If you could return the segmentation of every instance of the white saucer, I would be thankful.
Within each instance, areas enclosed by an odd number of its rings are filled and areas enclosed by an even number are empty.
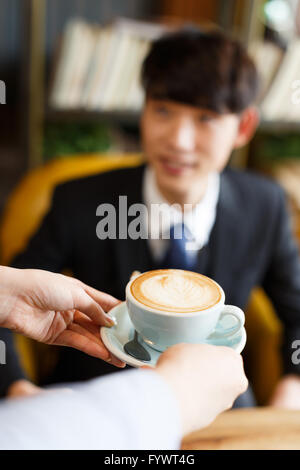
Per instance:
[[[139,340],[151,356],[151,361],[147,362],[140,361],[129,355],[124,350],[124,345],[129,341],[133,339],[134,333],[134,329],[127,311],[126,305],[125,301],[109,311],[110,315],[116,319],[116,325],[110,328],[102,327],[100,331],[101,337],[103,342],[109,351],[121,360],[134,367],[139,367],[147,365],[154,368],[161,352],[156,351],[143,342],[142,338],[139,335]],[[210,339],[205,341],[205,343],[210,344],[231,347],[239,353],[241,353],[246,343],[246,332],[243,326],[235,335],[216,339],[210,334]],[[228,328],[228,318],[226,318],[226,328]],[[218,330],[220,326],[218,323],[216,330]]]

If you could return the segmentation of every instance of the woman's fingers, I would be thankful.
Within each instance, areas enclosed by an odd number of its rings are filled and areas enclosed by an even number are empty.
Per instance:
[[[110,317],[104,310],[99,303],[92,298],[88,293],[83,290],[79,293],[81,294],[75,298],[75,303],[74,308],[81,311],[97,324],[101,326],[105,326],[109,327],[114,325],[113,321]]]
[[[81,312],[75,312],[74,316],[76,319],[77,323],[72,322],[68,327],[59,337],[55,343],[59,345],[69,346],[79,350],[94,357],[97,357],[118,367],[124,367],[126,364],[115,357],[107,350],[100,337],[99,327],[92,325],[88,319],[84,319]],[[77,324],[79,319],[80,324]]]
[[[122,361],[115,356],[111,353],[110,352],[111,364],[113,365],[120,368],[124,368],[126,365],[126,363]]]
[[[91,356],[99,358],[105,361],[111,362],[110,357],[110,352],[106,348],[101,341],[97,342],[86,335],[83,335],[82,332],[74,331],[72,327],[72,329],[68,329],[61,333],[54,344],[71,347],[79,350]]]
[[[87,316],[81,312],[77,311],[76,309],[74,315],[73,319],[73,323],[75,323],[83,327],[83,328],[99,338],[100,336],[100,327]]]
[[[90,319],[80,312],[76,311],[74,315],[74,322],[81,326],[82,327],[93,335],[100,339],[100,331],[99,326],[95,325]],[[111,353],[110,352],[111,363],[116,366],[119,367],[124,367],[126,364],[122,361],[117,358]]]
[[[99,304],[100,304],[104,311],[107,312],[120,303],[121,303],[121,301],[110,295],[106,293],[102,292],[99,291],[89,286],[85,285],[84,284],[84,289],[87,294],[95,301]]]

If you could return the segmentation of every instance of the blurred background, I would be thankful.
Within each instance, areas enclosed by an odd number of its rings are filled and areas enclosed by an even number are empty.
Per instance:
[[[219,26],[242,40],[255,59],[261,75],[261,91],[258,104],[261,110],[261,123],[256,136],[249,146],[232,156],[232,165],[253,168],[271,174],[281,182],[290,197],[295,230],[298,231],[298,211],[300,207],[300,171],[299,167],[300,145],[300,53],[299,31],[300,21],[298,0],[58,0],[0,0],[0,79],[6,83],[6,105],[0,107],[0,212],[9,194],[24,174],[52,159],[98,153],[139,152],[139,115],[143,100],[143,94],[139,85],[140,65],[152,41],[169,29],[192,23],[201,26]]]

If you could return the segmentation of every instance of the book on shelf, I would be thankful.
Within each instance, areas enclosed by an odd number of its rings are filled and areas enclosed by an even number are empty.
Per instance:
[[[62,38],[58,59],[54,66],[52,84],[50,92],[49,103],[51,108],[61,110],[79,109],[97,111],[137,111],[141,109],[144,96],[140,81],[140,74],[142,63],[153,40],[157,38],[168,30],[164,25],[120,18],[109,25],[99,26],[89,25],[81,20],[75,19],[68,23]]]
[[[89,61],[93,53],[95,45],[95,31],[83,22],[77,20],[69,23],[66,28],[61,46],[59,55],[53,76],[53,82],[50,97],[50,105],[54,108],[71,108],[75,106],[81,91],[82,86]]]

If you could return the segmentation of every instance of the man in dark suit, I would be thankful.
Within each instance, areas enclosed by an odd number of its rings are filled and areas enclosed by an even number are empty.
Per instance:
[[[143,146],[147,164],[136,168],[119,170],[66,183],[56,188],[50,210],[24,253],[15,258],[14,266],[39,268],[57,272],[67,267],[83,282],[123,300],[126,283],[134,270],[144,271],[159,267],[176,267],[200,272],[216,280],[225,289],[226,303],[245,308],[252,288],[259,285],[263,287],[271,299],[284,326],[283,356],[286,374],[276,391],[272,403],[276,405],[298,407],[296,396],[300,396],[299,367],[291,361],[293,341],[300,337],[300,265],[296,246],[292,236],[283,192],[275,183],[250,173],[225,169],[233,149],[248,143],[256,128],[259,117],[253,104],[258,86],[257,73],[251,60],[239,43],[216,32],[206,33],[183,31],[160,39],[154,45],[145,61],[142,75],[146,98],[141,124]],[[49,382],[62,382],[82,380],[113,371],[111,366],[72,350],[65,349],[61,352],[57,366]],[[165,214],[173,221],[159,228],[160,236],[158,240],[144,237],[153,223],[152,218],[142,219],[141,237],[134,238],[119,234],[118,222],[124,215],[124,209],[120,208],[120,196],[126,196],[127,207],[132,209],[128,216],[127,228],[136,217],[134,204],[143,204],[149,211],[154,204],[160,204]],[[193,249],[189,250],[171,234],[174,227],[182,222],[182,212],[188,204],[189,211],[184,222],[193,241]],[[108,207],[116,208],[116,232],[108,226],[106,235],[101,219]],[[3,382],[9,391],[13,386],[4,377]],[[163,238],[165,229],[170,231],[169,241]]]

